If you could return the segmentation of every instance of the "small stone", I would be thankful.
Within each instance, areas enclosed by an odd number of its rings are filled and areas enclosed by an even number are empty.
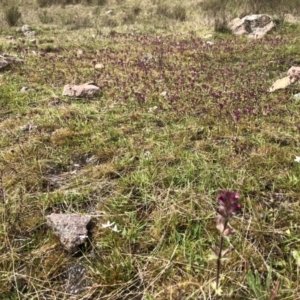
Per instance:
[[[28,132],[30,133],[31,132],[38,127],[36,126],[38,125],[36,125],[32,123],[29,123],[25,125],[19,127],[21,131]]]
[[[296,100],[300,100],[300,93],[296,93],[298,94],[293,95],[293,98]]]
[[[82,57],[84,53],[82,49],[78,49],[77,52],[77,58],[81,58]]]
[[[21,31],[24,32],[22,33],[30,31],[31,29],[31,27],[29,25],[25,24],[21,27]]]
[[[159,95],[165,98],[166,99],[167,99],[169,95],[167,91],[164,91]]]
[[[151,113],[155,112],[158,108],[157,106],[152,106],[154,107],[150,107],[148,110],[149,113]]]
[[[100,88],[94,83],[84,83],[86,84],[76,85],[72,85],[68,84],[64,86],[62,95],[65,96],[84,97],[93,96],[99,93],[100,92]]]
[[[146,54],[141,58],[141,60],[142,62],[146,64],[147,64],[154,60],[154,58],[152,54],[150,53]]]
[[[91,220],[91,216],[85,216],[77,214],[57,214],[53,213],[46,217],[47,224],[54,232],[58,236],[60,241],[63,246],[70,254],[74,254],[78,251],[78,247],[87,241],[88,237],[88,233],[87,226]]]
[[[10,64],[8,61],[4,60],[1,61],[0,59],[0,70],[5,68],[6,67]]]
[[[100,69],[99,70],[104,68],[104,65],[101,63],[97,63],[94,68],[96,69]]]
[[[22,87],[20,91],[21,93],[30,92],[35,92],[35,89],[27,87]]]

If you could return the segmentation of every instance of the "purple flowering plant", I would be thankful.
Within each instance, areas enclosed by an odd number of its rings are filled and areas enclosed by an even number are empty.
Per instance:
[[[237,213],[241,210],[241,205],[238,201],[240,197],[238,193],[231,191],[224,190],[217,196],[218,205],[217,210],[217,229],[221,232],[220,239],[220,243],[218,248],[214,251],[217,257],[217,265],[216,286],[215,284],[217,294],[220,293],[219,288],[219,284],[221,264],[221,259],[229,250],[223,251],[224,237],[227,236],[232,235],[237,231],[229,225],[229,219],[233,217]]]

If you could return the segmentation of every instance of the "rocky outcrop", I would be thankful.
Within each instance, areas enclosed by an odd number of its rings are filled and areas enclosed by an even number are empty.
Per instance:
[[[237,18],[235,19],[230,22],[229,27],[235,35],[246,35],[250,38],[259,38],[263,36],[268,32],[275,27],[275,23],[272,20],[270,16],[263,14],[255,14],[253,15],[249,15],[242,18],[243,19]]]

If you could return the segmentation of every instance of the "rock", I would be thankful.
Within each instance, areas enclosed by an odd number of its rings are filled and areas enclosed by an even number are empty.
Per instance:
[[[147,64],[154,60],[154,58],[152,54],[150,53],[149,53],[145,55],[141,58],[141,62],[145,63],[146,64]]]
[[[151,113],[155,112],[158,108],[157,106],[152,106],[154,107],[150,107],[148,110],[149,113]]]
[[[296,93],[298,94],[293,95],[293,99],[296,100],[300,100],[300,93]]]
[[[21,27],[21,31],[24,33],[27,32],[31,30],[31,27],[29,25],[25,24]]]
[[[281,79],[276,80],[274,84],[273,84],[269,90],[269,92],[273,92],[280,89],[284,89],[292,83],[290,77],[291,76],[287,76]]]
[[[81,244],[85,243],[88,238],[87,232],[88,234],[87,226],[91,220],[91,216],[85,216],[77,214],[57,214],[53,213],[46,217],[47,224],[54,232],[59,238],[62,245],[69,253],[73,254],[77,252],[78,248]]]
[[[292,81],[294,82],[299,80],[300,78],[300,67],[298,66],[292,66],[288,71],[288,73],[287,71],[288,76],[292,77]]]
[[[28,132],[30,133],[31,132],[38,127],[36,126],[38,125],[36,125],[32,123],[29,123],[25,125],[19,127],[21,131]]]
[[[77,58],[81,58],[82,57],[84,53],[82,49],[78,49],[76,54],[77,56]]]
[[[10,64],[8,61],[4,60],[0,60],[0,70],[5,68],[6,67]]]
[[[21,62],[23,62],[23,60],[16,57],[12,57],[6,54],[2,54],[4,55],[0,55],[0,70],[3,69],[11,64]]]
[[[93,96],[99,93],[100,93],[100,89],[96,84],[91,82],[92,83],[86,83],[79,85],[72,85],[68,84],[64,86],[62,94],[63,96],[67,96],[84,97]]]
[[[94,67],[94,68],[99,70],[104,68],[104,65],[101,63],[96,63]]]
[[[169,97],[169,93],[166,91],[164,91],[160,93],[160,97],[161,96],[166,99],[170,98]]]
[[[21,93],[30,92],[35,92],[35,89],[27,87],[22,87],[20,91]]]
[[[277,80],[275,82],[271,87],[269,90],[269,92],[273,92],[280,89],[284,89],[290,85],[296,82],[299,82],[300,80],[300,67],[294,66],[293,66],[288,70],[287,75],[289,75],[285,77]]]
[[[272,20],[270,16],[263,14],[253,14],[255,15],[250,15],[246,16],[242,19],[236,18],[230,22],[229,27],[235,35],[246,35],[250,38],[259,38],[263,36],[268,32],[275,27],[275,23]]]

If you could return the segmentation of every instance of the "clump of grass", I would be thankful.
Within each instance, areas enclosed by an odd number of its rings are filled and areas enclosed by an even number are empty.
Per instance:
[[[96,4],[100,6],[103,6],[107,4],[108,0],[96,0]]]
[[[174,19],[184,22],[182,21],[186,21],[187,16],[187,12],[185,7],[181,5],[178,4],[174,6],[172,10],[172,16]]]
[[[156,14],[160,17],[166,17],[171,19],[175,19],[181,21],[185,21],[186,19],[187,14],[186,9],[185,7],[179,4],[178,4],[174,6],[173,7],[168,4],[159,2],[156,9]]]
[[[44,24],[46,24],[53,23],[54,19],[53,15],[47,10],[43,10],[38,13],[39,20]]]
[[[18,5],[12,5],[5,9],[4,13],[5,15],[5,19],[8,25],[11,26],[16,26],[22,15],[21,13]]]
[[[61,5],[63,6],[69,4],[76,4],[80,2],[80,0],[37,0],[37,5],[38,3],[39,7],[46,7],[54,5]]]
[[[133,24],[135,21],[137,17],[141,12],[142,10],[139,4],[136,4],[127,11],[123,17],[123,22],[126,24]]]

